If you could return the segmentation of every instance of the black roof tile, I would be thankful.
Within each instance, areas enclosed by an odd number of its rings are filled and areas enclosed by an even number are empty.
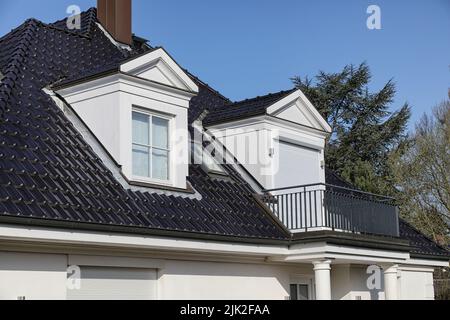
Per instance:
[[[204,125],[209,125],[237,120],[266,114],[267,108],[295,91],[297,89],[292,89],[290,90],[277,92],[254,98],[232,103],[229,103],[219,108],[212,108],[204,121]]]
[[[400,218],[400,236],[409,240],[411,248],[412,255],[427,256],[429,255],[447,257],[445,258],[450,258],[450,251],[447,249],[439,245],[431,239],[427,237],[422,233],[415,228],[404,220]]]
[[[211,180],[199,167],[191,166],[189,179],[204,198],[198,200],[125,190],[117,181],[54,102],[41,89],[47,86],[92,75],[115,67],[132,56],[143,52],[136,50],[128,52],[113,45],[96,24],[95,9],[82,14],[82,31],[67,31],[64,19],[50,25],[31,19],[0,40],[0,67],[5,77],[0,84],[0,208],[2,216],[31,217],[47,221],[54,220],[146,228],[262,239],[287,239],[288,235],[260,208],[255,205],[251,196],[252,190],[240,180],[226,182],[229,195],[224,198],[214,196],[214,190],[221,190],[222,186]],[[224,104],[228,101],[198,79],[193,78],[200,87],[200,93],[191,104],[189,119],[192,121],[207,108]],[[231,195],[239,199],[239,205],[235,205]]]

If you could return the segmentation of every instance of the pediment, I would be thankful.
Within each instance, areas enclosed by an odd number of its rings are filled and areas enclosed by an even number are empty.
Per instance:
[[[292,93],[268,108],[267,113],[272,116],[281,119],[305,126],[328,132],[331,132],[331,128],[326,121],[317,110],[300,90],[297,90]]]
[[[297,104],[297,102],[290,105],[289,105],[274,116],[278,118],[286,120],[307,126],[312,127],[316,127],[319,125],[317,121],[315,121],[306,115],[305,114],[303,110],[302,112],[301,106]]]
[[[128,61],[122,64],[120,68],[121,72],[144,79],[180,89],[183,90],[198,93],[199,88],[185,72],[179,66],[162,47]]]

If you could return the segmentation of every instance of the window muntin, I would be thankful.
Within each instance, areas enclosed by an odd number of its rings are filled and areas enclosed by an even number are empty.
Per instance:
[[[150,179],[159,181],[168,182],[170,178],[169,166],[170,158],[169,127],[170,123],[170,119],[157,115],[137,111],[133,111],[132,118],[132,154],[132,168],[133,176],[139,178]]]

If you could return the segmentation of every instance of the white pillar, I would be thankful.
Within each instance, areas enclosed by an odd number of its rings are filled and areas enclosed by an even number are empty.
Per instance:
[[[315,275],[316,293],[316,300],[331,300],[331,277],[330,273],[331,271],[331,260],[323,260],[319,261],[313,262]]]
[[[388,300],[396,300],[398,299],[397,278],[398,269],[398,265],[391,265],[383,268],[384,274],[385,299]]]

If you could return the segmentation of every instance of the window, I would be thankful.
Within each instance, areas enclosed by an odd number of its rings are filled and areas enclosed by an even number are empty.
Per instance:
[[[291,300],[310,300],[310,294],[309,285],[305,284],[291,284],[290,287],[290,294]]]
[[[314,281],[312,277],[308,275],[292,275],[290,283],[290,294],[291,300],[315,300],[315,290]]]
[[[132,172],[135,177],[167,182],[170,178],[169,167],[170,154],[169,131],[169,119],[163,117],[137,111],[133,111],[132,118],[132,150],[133,153],[132,158]]]

